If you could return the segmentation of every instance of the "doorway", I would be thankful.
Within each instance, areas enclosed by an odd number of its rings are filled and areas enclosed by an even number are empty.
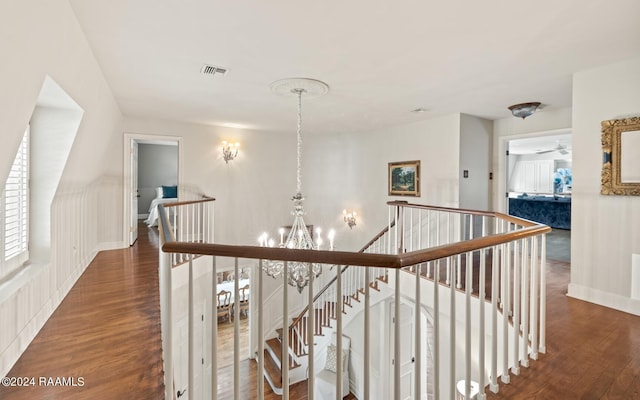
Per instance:
[[[228,269],[224,268],[217,272],[216,281],[217,282],[216,293],[227,292],[231,292],[232,310],[231,315],[218,316],[217,350],[219,370],[233,365],[234,355],[234,330],[236,319],[238,319],[239,325],[239,341],[240,361],[244,360],[250,357],[250,332],[251,312],[249,299],[252,291],[251,278],[251,267],[238,268],[238,276],[235,275],[234,269]],[[239,299],[235,295],[235,286],[236,280],[238,281],[239,293]]]
[[[500,170],[504,172],[504,203],[501,208],[506,213],[545,224],[554,229],[546,237],[547,258],[570,263],[571,233],[571,197],[573,185],[572,162],[572,134],[569,129],[516,136],[503,137],[500,144],[505,149]]]
[[[161,194],[155,189],[165,185],[178,187],[182,181],[182,138],[169,136],[135,134],[125,133],[124,148],[124,211],[123,236],[130,247],[138,237],[138,219],[147,214],[150,201]],[[164,155],[169,148],[176,154],[175,158],[170,160]],[[146,204],[146,209],[140,208]]]

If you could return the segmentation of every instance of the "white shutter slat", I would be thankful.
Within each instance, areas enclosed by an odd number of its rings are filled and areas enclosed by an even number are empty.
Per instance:
[[[28,193],[29,165],[29,128],[27,128],[24,135],[5,185],[4,208],[4,259],[6,261],[27,251],[28,243],[28,206],[29,202]]]

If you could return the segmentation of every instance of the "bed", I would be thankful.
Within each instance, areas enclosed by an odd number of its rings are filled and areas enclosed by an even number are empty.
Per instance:
[[[158,205],[163,204],[170,203],[178,201],[177,194],[177,186],[163,186],[156,188],[156,197],[151,202],[149,209],[149,215],[145,222],[149,227],[157,226],[158,212]]]
[[[530,196],[522,195],[517,198],[509,198],[509,214],[526,219],[544,224],[554,228],[571,230],[571,196]]]

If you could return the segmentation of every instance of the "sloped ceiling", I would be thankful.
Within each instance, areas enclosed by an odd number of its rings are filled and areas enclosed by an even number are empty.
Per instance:
[[[577,0],[524,2],[451,0],[441,1],[326,0],[317,2],[294,0],[265,1],[163,0],[69,0],[124,114],[272,131],[291,131],[295,123],[295,100],[279,97],[270,92],[269,83],[287,77],[308,77],[324,81],[332,88],[327,96],[303,102],[306,130],[316,134],[373,130],[456,111],[490,119],[509,118],[508,105],[539,100],[548,109],[571,106],[572,73],[640,55],[640,2],[636,0]],[[198,72],[204,63],[229,68],[227,76],[207,77]],[[417,108],[429,109],[423,113],[411,113]]]

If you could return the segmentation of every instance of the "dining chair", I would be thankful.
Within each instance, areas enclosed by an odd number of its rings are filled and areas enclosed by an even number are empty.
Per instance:
[[[231,291],[221,290],[217,295],[217,317],[226,317],[229,323],[231,322],[232,316]]]
[[[248,315],[249,305],[249,283],[242,288],[239,291],[239,301],[236,303],[240,305],[238,311],[240,316],[244,310],[245,317],[249,316]]]

